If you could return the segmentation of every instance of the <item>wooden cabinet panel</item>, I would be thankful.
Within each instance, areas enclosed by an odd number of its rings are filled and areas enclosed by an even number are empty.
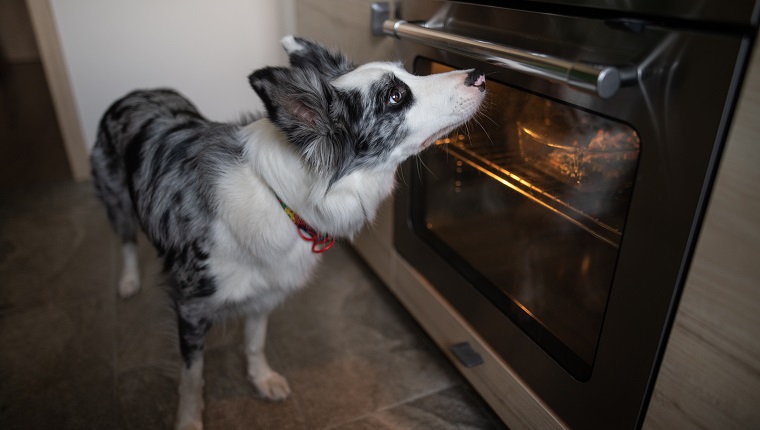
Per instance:
[[[760,428],[760,120],[760,51],[756,48],[754,52],[702,229],[645,422],[644,429],[678,429],[682,428],[735,429]]]

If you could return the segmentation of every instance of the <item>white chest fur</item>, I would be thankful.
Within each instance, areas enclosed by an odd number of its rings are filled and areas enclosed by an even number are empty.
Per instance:
[[[221,304],[231,304],[263,300],[277,302],[289,292],[305,285],[319,257],[310,250],[312,243],[304,241],[297,233],[297,228],[283,210],[274,194],[275,192],[308,223],[318,231],[335,237],[352,238],[366,222],[372,220],[381,201],[391,193],[394,183],[395,165],[386,163],[357,170],[334,182],[313,172],[304,165],[303,160],[284,139],[284,135],[267,120],[261,120],[246,127],[240,135],[247,143],[245,154],[247,162],[224,173],[217,185],[219,194],[218,209],[219,217],[214,227],[214,246],[209,259],[219,289],[214,298]]]
[[[275,306],[290,292],[305,285],[318,259],[318,255],[311,252],[311,244],[298,237],[296,227],[280,206],[266,184],[248,168],[241,168],[227,173],[219,185],[220,193],[219,212],[220,216],[213,230],[214,246],[209,259],[209,264],[218,289],[213,298],[219,305],[234,305],[249,301],[257,307],[269,308]]]

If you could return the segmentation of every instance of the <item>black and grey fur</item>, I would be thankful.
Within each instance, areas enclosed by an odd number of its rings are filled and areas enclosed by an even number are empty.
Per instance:
[[[286,37],[282,42],[289,54],[291,67],[268,67],[251,73],[248,81],[265,104],[267,115],[247,124],[224,124],[205,120],[191,103],[172,90],[135,91],[114,103],[103,116],[91,158],[94,182],[114,228],[124,243],[124,267],[118,290],[124,298],[140,290],[135,246],[140,227],[162,257],[170,294],[177,314],[181,353],[185,363],[181,373],[177,428],[201,428],[204,338],[213,321],[231,312],[245,314],[245,339],[249,378],[262,397],[280,401],[289,395],[288,381],[270,368],[263,353],[267,315],[290,292],[304,286],[319,256],[298,235],[295,226],[281,208],[278,197],[318,232],[351,238],[375,213],[380,202],[391,193],[398,164],[431,144],[437,138],[472,117],[484,98],[484,77],[479,71],[461,71],[427,77],[412,76],[394,63],[371,63],[357,68],[342,55],[302,38]]]

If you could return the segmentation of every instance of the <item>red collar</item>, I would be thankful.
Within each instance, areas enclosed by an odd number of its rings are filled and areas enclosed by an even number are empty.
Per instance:
[[[312,252],[317,253],[323,253],[332,247],[336,240],[327,234],[318,234],[315,229],[310,226],[304,221],[275,194],[275,196],[283,209],[297,228],[298,235],[304,240],[312,243]]]

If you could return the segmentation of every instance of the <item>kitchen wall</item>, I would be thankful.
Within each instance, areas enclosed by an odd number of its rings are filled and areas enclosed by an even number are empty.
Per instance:
[[[371,4],[378,0],[293,0],[295,4],[294,12],[295,24],[295,31],[302,36],[317,40],[326,45],[339,49],[351,58],[355,63],[359,64],[371,61],[386,60],[395,60],[395,50],[394,39],[390,37],[379,37],[372,35],[370,30],[371,12]],[[394,1],[388,1],[393,7]]]
[[[246,77],[252,70],[267,65],[284,64],[286,59],[278,40],[293,29],[293,0],[220,0],[216,1],[192,0],[133,0],[127,1],[105,0],[49,0],[82,128],[86,147],[91,148],[94,142],[98,120],[111,102],[132,89],[165,86],[176,88],[190,98],[207,117],[214,120],[235,120],[241,112],[260,108],[260,102],[248,85]]]

